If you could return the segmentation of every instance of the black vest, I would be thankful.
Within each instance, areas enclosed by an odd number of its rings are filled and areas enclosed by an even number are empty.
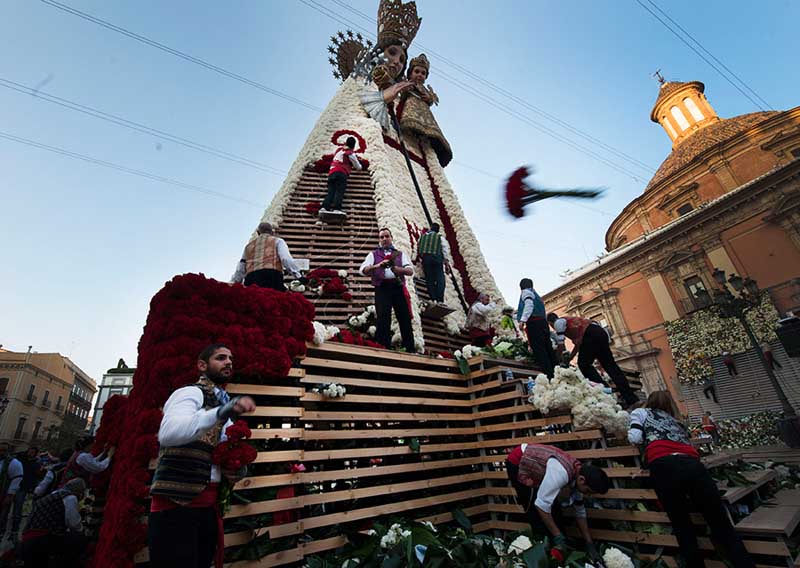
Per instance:
[[[26,530],[44,530],[52,534],[60,535],[66,533],[65,510],[63,498],[71,494],[70,490],[58,489],[34,502],[32,511],[26,526]]]

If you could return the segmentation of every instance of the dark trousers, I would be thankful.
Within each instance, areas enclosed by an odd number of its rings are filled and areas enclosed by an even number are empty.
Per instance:
[[[529,487],[523,484],[518,481],[518,466],[507,461],[505,463],[508,477],[516,493],[518,504],[523,508],[534,535],[539,534],[548,536],[552,536],[542,520],[534,503],[538,491],[538,487]],[[551,509],[551,515],[557,526],[562,527],[564,518],[560,504],[557,498],[553,503]]]
[[[148,524],[148,543],[151,568],[209,568],[214,558],[217,544],[218,530],[216,511],[213,507],[201,508],[178,507],[174,509],[150,513]]]
[[[715,403],[718,403],[717,395],[716,394],[715,385],[712,384],[704,387],[703,391],[704,397],[710,400],[712,396]],[[709,393],[711,393],[711,397],[709,397]]]
[[[22,518],[22,512],[25,501],[29,491],[20,488],[13,497],[13,500],[0,508],[0,527],[3,527],[0,531],[0,536],[5,534],[8,522],[8,517],[10,513],[12,517],[11,526],[11,535],[12,539],[17,538]]]
[[[586,328],[578,355],[578,366],[583,375],[592,382],[605,383],[593,365],[597,359],[613,381],[625,404],[633,404],[638,402],[638,398],[632,390],[624,374],[617,364],[610,349],[608,333],[600,326],[593,323]]]
[[[688,456],[666,456],[656,460],[649,465],[651,483],[671,522],[674,534],[678,541],[680,553],[686,560],[689,568],[700,568],[705,565],[699,551],[695,530],[690,519],[690,511],[698,509],[703,516],[711,532],[712,539],[723,548],[734,568],[753,568],[755,565],[735,531],[726,513],[715,482],[699,459]]]
[[[426,280],[427,291],[431,299],[436,302],[442,303],[444,299],[445,283],[445,279],[443,259],[442,255],[424,254],[422,257],[423,268]]]
[[[246,274],[244,281],[244,285],[247,286],[253,285],[266,288],[270,288],[279,291],[286,291],[286,288],[283,282],[283,272],[273,269],[259,269]]]
[[[49,568],[51,558],[58,562],[53,564],[65,568],[80,566],[79,560],[88,543],[88,538],[81,534],[69,534],[63,535],[47,535],[31,539],[22,543],[20,547],[20,555],[24,563],[25,568]]]
[[[413,333],[408,305],[402,285],[395,281],[385,283],[375,288],[376,326],[376,341],[386,347],[391,349],[391,316],[393,308],[399,325],[403,347],[410,353],[415,353]]]
[[[776,368],[782,368],[782,366],[776,359],[771,351],[769,351],[764,353],[765,358],[768,364],[773,371]]]
[[[326,196],[321,207],[327,210],[341,210],[344,194],[346,190],[348,176],[342,172],[336,172],[328,176],[327,182],[328,188]]]
[[[548,324],[544,318],[532,318],[527,321],[526,330],[528,341],[536,363],[546,375],[549,379],[554,377],[554,369],[557,363],[557,358],[552,346]]]
[[[732,360],[731,362],[728,362],[724,363],[727,369],[730,376],[737,376],[738,374],[735,364]]]

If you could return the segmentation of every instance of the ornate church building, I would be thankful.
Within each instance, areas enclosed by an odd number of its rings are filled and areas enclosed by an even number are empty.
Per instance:
[[[756,280],[763,291],[767,290],[775,310],[780,314],[800,308],[800,106],[786,111],[757,112],[725,119],[719,117],[705,95],[703,82],[663,82],[649,118],[662,126],[674,146],[640,196],[629,203],[609,226],[606,235],[607,255],[568,274],[567,279],[544,297],[549,309],[603,321],[613,329],[615,350],[624,367],[641,371],[647,391],[667,387],[692,416],[710,409],[715,415],[726,414],[726,400],[720,401],[721,406],[697,402],[699,377],[688,377],[676,360],[700,352],[711,377],[724,349],[733,352],[737,349],[707,340],[688,354],[670,338],[670,323],[690,317],[707,307],[699,298],[716,286],[712,273],[717,268]],[[738,414],[742,403],[730,394],[727,415]],[[759,392],[749,398],[751,413]],[[772,408],[766,401],[761,407]]]

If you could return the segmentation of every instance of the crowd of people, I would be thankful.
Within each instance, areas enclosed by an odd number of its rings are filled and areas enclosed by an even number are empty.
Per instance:
[[[90,451],[95,442],[91,435],[78,440],[72,449],[65,449],[56,455],[33,446],[18,454],[12,454],[8,443],[0,443],[0,493],[3,497],[0,506],[0,525],[3,535],[1,541],[10,543],[11,554],[23,561],[26,568],[47,568],[53,560],[59,566],[78,566],[89,539],[85,535],[80,505],[92,475],[101,473],[109,467],[115,448],[103,449],[97,457]],[[27,510],[27,521],[21,525]]]

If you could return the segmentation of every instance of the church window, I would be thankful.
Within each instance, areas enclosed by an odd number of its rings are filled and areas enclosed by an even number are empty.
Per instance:
[[[678,216],[682,216],[688,213],[693,210],[693,207],[691,203],[685,203],[676,209]]]
[[[677,134],[671,123],[667,118],[665,115],[663,118],[662,116],[662,121],[669,133],[673,138],[677,137]]]
[[[696,309],[704,307],[703,304],[705,295],[702,293],[707,291],[706,290],[704,283],[698,276],[692,276],[684,280],[684,286],[689,295],[692,303]]]
[[[670,110],[672,115],[677,122],[681,129],[681,130],[685,130],[689,128],[689,124],[683,113],[679,107],[673,106]]]
[[[703,120],[704,118],[703,114],[697,106],[693,99],[688,97],[683,99],[684,104],[693,118],[698,121]]]

